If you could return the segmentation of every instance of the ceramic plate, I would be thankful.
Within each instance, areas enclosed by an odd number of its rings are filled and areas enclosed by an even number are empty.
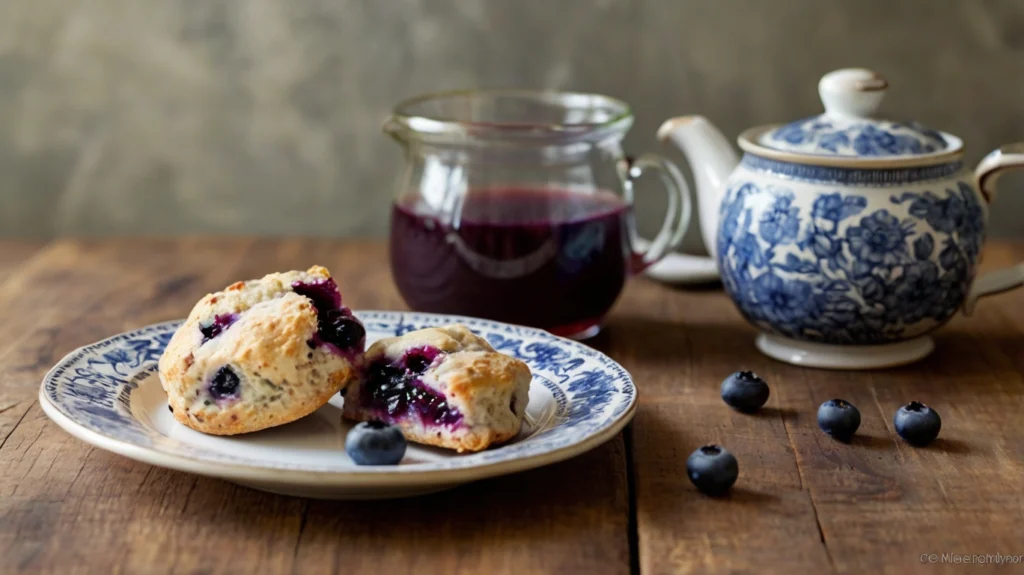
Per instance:
[[[610,358],[580,343],[557,337],[541,330],[464,317],[402,312],[356,311],[367,328],[367,342],[421,328],[461,322],[488,340],[496,349],[524,360],[533,373],[526,419],[521,433],[509,443],[479,453],[459,455],[447,450],[411,445],[401,465],[390,467],[359,467],[344,452],[344,438],[351,424],[341,419],[341,395],[308,417],[283,426],[246,435],[222,437],[204,435],[174,421],[157,375],[157,361],[180,322],[167,322],[124,333],[71,352],[46,375],[39,398],[46,414],[69,433],[91,444],[145,463],[224,479],[270,492],[319,498],[358,499],[405,496],[440,490],[478,479],[529,469],[573,457],[610,439],[632,418],[636,402],[636,390],[629,374]]]

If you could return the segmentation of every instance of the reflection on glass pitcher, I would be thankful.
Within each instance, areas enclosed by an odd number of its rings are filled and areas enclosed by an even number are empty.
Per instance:
[[[599,256],[604,244],[607,230],[603,221],[598,220],[586,223],[573,235],[566,238],[559,256],[559,264],[564,271],[569,272],[577,271]]]
[[[491,257],[477,251],[460,236],[458,232],[453,231],[446,234],[446,241],[453,247],[463,263],[474,271],[487,278],[506,279],[525,277],[537,271],[551,260],[556,254],[558,249],[554,240],[545,241],[539,248],[523,256],[509,259],[503,259]]]

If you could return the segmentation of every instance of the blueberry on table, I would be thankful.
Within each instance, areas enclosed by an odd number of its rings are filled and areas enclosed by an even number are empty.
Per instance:
[[[917,401],[913,401],[898,410],[894,417],[894,426],[898,434],[906,441],[912,445],[922,447],[928,445],[938,436],[941,426],[941,420],[938,414],[930,407]]]
[[[722,382],[721,391],[721,396],[724,402],[735,410],[745,413],[753,413],[765,404],[769,397],[770,391],[766,381],[750,371],[739,371],[730,375]]]
[[[700,491],[708,495],[717,496],[726,493],[738,478],[738,463],[735,457],[725,449],[717,445],[706,445],[693,452],[687,460],[687,471],[689,479]]]
[[[840,441],[848,442],[860,426],[861,418],[859,410],[847,401],[840,399],[833,399],[825,402],[819,407],[817,416],[819,427],[827,434]]]
[[[406,440],[400,429],[396,426],[389,425],[378,421],[357,423],[349,432],[346,437],[345,448],[350,458],[358,465],[397,465],[404,456],[407,446]]]

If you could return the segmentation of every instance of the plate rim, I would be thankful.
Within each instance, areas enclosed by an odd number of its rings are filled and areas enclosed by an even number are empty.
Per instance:
[[[610,440],[632,420],[638,404],[639,392],[631,374],[616,361],[597,349],[588,349],[620,367],[633,391],[626,408],[607,425],[576,442],[544,452],[458,468],[440,469],[417,469],[397,473],[387,468],[359,470],[321,470],[265,467],[243,463],[204,460],[179,454],[167,453],[126,440],[112,437],[86,427],[62,411],[46,394],[46,386],[55,372],[71,358],[85,349],[126,334],[167,324],[179,324],[184,320],[176,319],[149,324],[122,332],[73,349],[66,354],[47,371],[40,385],[38,396],[43,412],[61,428],[73,436],[91,445],[128,458],[159,467],[223,479],[321,487],[390,487],[472,481],[536,468],[563,461],[591,450]],[[375,314],[410,314],[450,319],[454,322],[469,320],[513,327],[575,346],[584,346],[579,342],[558,336],[541,329],[466,316],[394,310],[353,310],[358,313]]]

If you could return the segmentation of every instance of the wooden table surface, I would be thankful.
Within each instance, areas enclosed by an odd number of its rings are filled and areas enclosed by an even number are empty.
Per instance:
[[[118,332],[186,315],[196,299],[237,279],[322,263],[337,275],[348,305],[365,309],[403,309],[388,272],[384,245],[370,241],[210,239],[164,240],[118,239],[43,243],[0,241],[0,573],[489,573],[928,573],[961,571],[963,564],[927,563],[927,554],[1024,554],[1024,290],[983,300],[973,318],[957,318],[938,333],[936,352],[915,366],[863,373],[810,370],[775,362],[755,352],[753,334],[718,288],[684,290],[633,279],[593,344],[623,364],[633,375],[641,395],[636,418],[624,433],[584,456],[537,470],[480,482],[432,496],[384,502],[322,502],[266,494],[221,481],[148,466],[86,445],[52,424],[35,401],[40,380],[51,365],[72,349]],[[718,500],[699,495],[685,477],[686,456],[710,441],[727,446],[740,460],[740,478],[730,496]],[[755,370],[771,383],[769,407],[753,417],[732,412],[718,398],[721,379],[739,368]],[[943,417],[942,437],[926,449],[913,448],[897,439],[891,423],[896,408],[912,399],[931,404]],[[839,444],[816,429],[816,406],[835,396],[857,404],[864,420],[853,444]],[[986,247],[986,268],[1024,258],[1024,245],[997,244]],[[984,572],[1021,572],[1022,565],[984,565]]]

